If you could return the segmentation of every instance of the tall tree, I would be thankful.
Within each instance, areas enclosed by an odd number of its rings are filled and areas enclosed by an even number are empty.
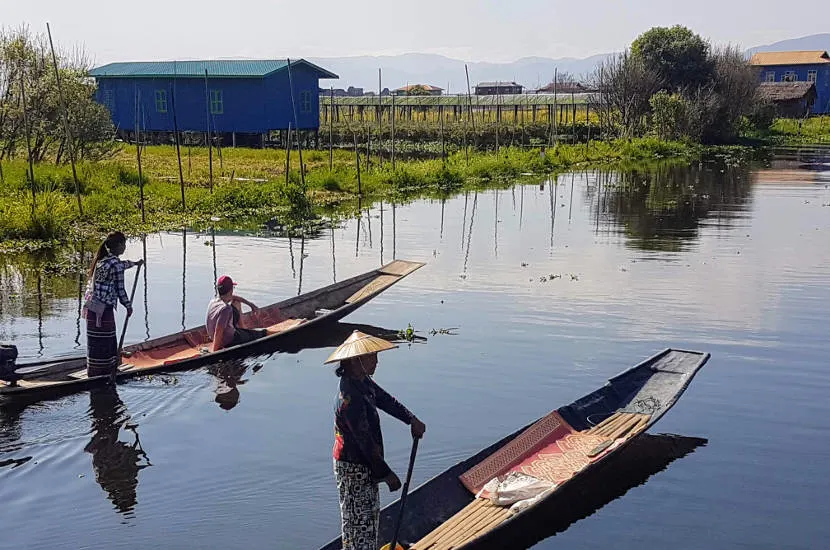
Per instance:
[[[639,36],[631,45],[631,54],[642,61],[646,67],[658,74],[664,87],[671,91],[678,91],[690,87],[696,87],[711,81],[714,73],[714,67],[710,57],[710,47],[707,41],[684,26],[676,25],[672,27],[655,27]]]

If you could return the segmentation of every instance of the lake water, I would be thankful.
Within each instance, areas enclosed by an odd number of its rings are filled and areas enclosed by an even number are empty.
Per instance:
[[[398,205],[380,204],[310,240],[228,234],[210,235],[165,233],[130,242],[124,258],[147,258],[146,285],[140,283],[127,341],[138,341],[201,324],[216,269],[239,280],[238,293],[262,305],[372,269],[396,257],[429,264],[347,318],[339,336],[345,337],[356,324],[397,331],[411,324],[425,340],[382,354],[376,380],[424,420],[429,428],[419,449],[413,484],[421,483],[502,436],[603,384],[609,377],[666,347],[709,351],[713,357],[675,407],[652,431],[702,439],[685,454],[630,482],[621,474],[619,494],[597,504],[586,517],[555,529],[540,525],[538,548],[822,548],[830,537],[827,497],[830,492],[830,379],[827,342],[830,310],[830,151],[792,150],[750,168],[699,166],[632,173],[590,171],[559,175],[557,180]],[[332,350],[330,337],[296,353],[280,353],[183,373],[134,380],[109,391],[87,392],[25,407],[0,406],[0,548],[317,548],[338,533],[339,514],[331,464],[333,402],[338,380],[323,361]],[[81,351],[85,339],[78,320],[78,279],[41,273],[31,259],[0,258],[0,340],[15,341],[25,360]],[[402,477],[409,454],[408,428],[386,416],[387,459]],[[429,333],[451,327],[453,335]],[[394,498],[382,489],[383,504]]]

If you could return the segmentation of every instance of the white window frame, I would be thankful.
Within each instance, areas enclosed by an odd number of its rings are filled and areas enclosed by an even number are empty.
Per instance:
[[[807,73],[807,82],[817,83],[817,75],[818,74],[817,70],[808,70]]]
[[[782,76],[782,82],[797,82],[798,80],[798,75],[796,71],[785,71],[783,75]]]
[[[765,75],[765,82],[775,82],[776,75],[775,71],[767,71]]]

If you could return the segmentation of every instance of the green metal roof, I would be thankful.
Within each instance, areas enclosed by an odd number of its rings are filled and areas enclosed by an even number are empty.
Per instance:
[[[210,77],[233,78],[252,78],[263,77],[287,68],[287,60],[222,60],[176,61],[129,62],[116,62],[92,69],[88,75],[97,78],[143,78],[166,77],[204,77],[206,69]],[[291,61],[292,67],[303,64],[319,72],[322,78],[339,78],[337,75],[302,59]]]

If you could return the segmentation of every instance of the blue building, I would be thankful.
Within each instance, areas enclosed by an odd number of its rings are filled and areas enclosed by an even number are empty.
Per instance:
[[[786,52],[766,52],[753,54],[750,64],[759,68],[761,81],[765,83],[796,82],[811,82],[815,84],[816,96],[815,102],[811,110],[811,114],[830,114],[830,55],[825,51],[788,51]]]
[[[206,132],[209,115],[213,134],[231,134],[235,143],[237,134],[256,134],[263,136],[273,130],[295,129],[316,131],[319,126],[319,79],[339,78],[335,74],[303,60],[291,60],[289,80],[288,60],[250,60],[111,63],[91,70],[89,74],[97,81],[97,101],[109,109],[114,123],[120,132],[134,132],[137,124],[141,132],[174,132],[174,109],[179,132]]]

